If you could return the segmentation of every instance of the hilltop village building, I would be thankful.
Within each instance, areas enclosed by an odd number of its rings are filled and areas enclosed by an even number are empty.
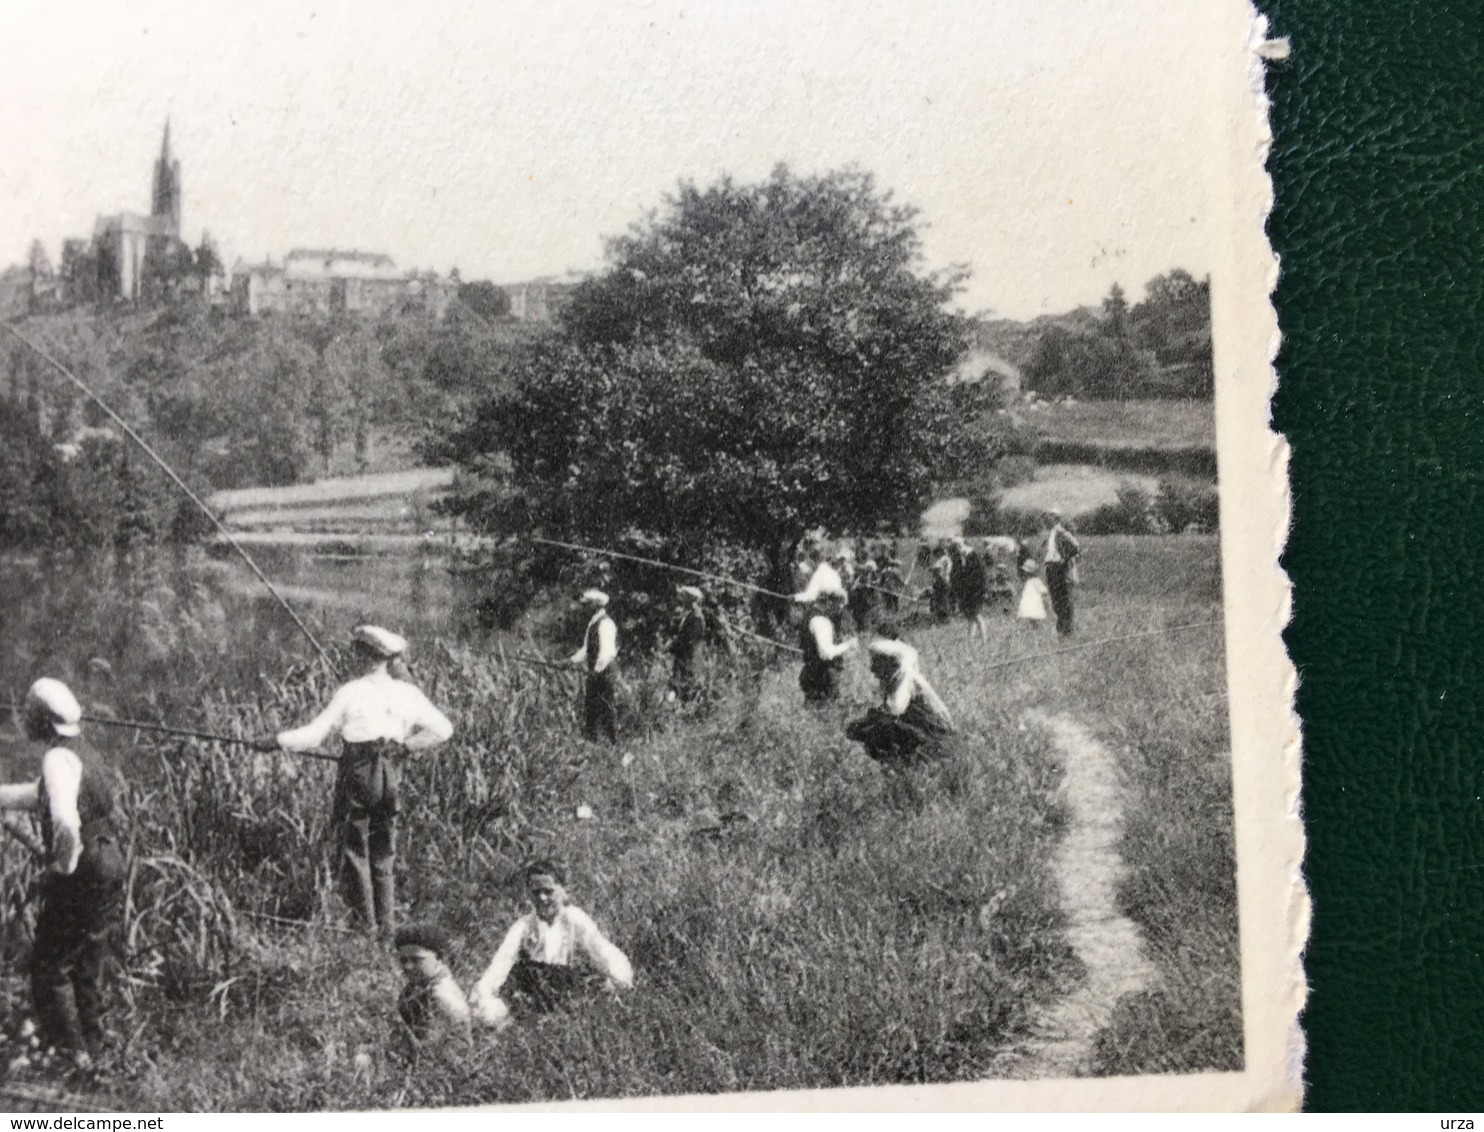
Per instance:
[[[400,270],[390,256],[380,253],[335,250],[298,249],[291,251],[282,263],[235,264],[231,289],[231,309],[240,314],[254,316],[272,313],[320,315],[346,314],[373,317],[394,313],[421,313],[441,320],[457,290],[457,282],[434,273]]]
[[[225,291],[220,262],[213,252],[203,257],[195,256],[181,237],[183,192],[181,163],[172,155],[169,120],[165,122],[160,153],[153,167],[150,211],[148,215],[127,211],[97,217],[91,238],[69,238],[63,242],[60,277],[63,297],[75,300],[109,299],[133,302],[185,289],[216,295]],[[203,233],[202,248],[214,248],[209,234]]]

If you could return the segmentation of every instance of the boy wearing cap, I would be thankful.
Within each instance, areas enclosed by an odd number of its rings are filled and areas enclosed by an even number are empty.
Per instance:
[[[517,920],[505,935],[490,964],[469,995],[473,1017],[486,1027],[501,1028],[509,1023],[511,1010],[501,992],[518,1006],[540,1013],[549,1012],[587,983],[602,978],[611,989],[629,989],[635,976],[627,956],[605,936],[588,914],[568,901],[565,872],[558,863],[545,858],[532,861],[525,869],[527,891],[534,910]],[[591,974],[573,965],[580,958],[585,960]]]
[[[693,701],[696,697],[698,690],[694,672],[694,665],[696,654],[704,639],[706,626],[702,605],[704,594],[699,588],[686,585],[677,588],[679,609],[670,648],[672,660],[672,671],[667,698],[685,703]]]
[[[470,1038],[471,1018],[467,999],[450,972],[451,942],[447,933],[435,924],[413,924],[397,929],[394,939],[398,962],[404,976],[404,984],[398,999],[398,1015],[414,1048],[452,1036],[462,1036],[467,1042]]]
[[[596,589],[589,589],[580,596],[581,605],[591,613],[581,647],[568,659],[571,665],[585,669],[584,734],[587,739],[596,740],[601,731],[614,745],[618,742],[615,680],[616,670],[614,666],[618,655],[618,638],[616,624],[607,612],[608,594]]]
[[[923,675],[917,651],[903,641],[882,637],[869,645],[871,670],[878,680],[882,695],[882,706],[869,709],[865,717],[851,723],[845,732],[849,738],[862,743],[871,758],[891,769],[924,761],[926,757],[938,751],[942,738],[953,731],[953,723],[947,708]]]
[[[395,927],[395,890],[394,867],[399,788],[403,756],[440,745],[453,736],[452,724],[415,685],[397,679],[388,672],[389,662],[406,651],[406,640],[378,626],[360,625],[352,634],[361,675],[341,687],[321,714],[306,725],[258,743],[260,750],[310,751],[319,748],[337,733],[344,742],[335,789],[332,822],[339,834],[342,883],[356,918],[369,930],[390,937]]]
[[[26,738],[43,744],[40,779],[35,782],[0,787],[0,808],[29,810],[39,813],[48,860],[41,884],[41,905],[33,941],[31,985],[38,1024],[44,1043],[71,1051],[81,1064],[89,1063],[104,1035],[105,981],[111,938],[122,920],[125,865],[116,823],[117,773],[80,737],[81,708],[70,690],[58,680],[43,677],[29,688],[22,719]]]

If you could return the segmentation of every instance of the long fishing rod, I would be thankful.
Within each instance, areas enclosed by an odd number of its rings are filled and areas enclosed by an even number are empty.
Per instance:
[[[744,581],[635,555],[599,548],[533,536],[529,536],[529,541],[579,552],[596,554],[660,568],[734,586],[781,600],[790,600],[790,595],[781,594]]]
[[[97,395],[91,388],[48,352],[8,322],[0,323],[19,340],[47,362],[104,411],[145,453],[199,509],[240,556],[257,578],[262,582],[321,657],[334,669],[330,656],[311,631],[242,546],[214,513],[139,433]]]
[[[726,630],[731,633],[739,633],[763,643],[768,644],[776,648],[789,651],[803,655],[803,650],[797,647],[732,624],[728,622],[723,621]]]
[[[85,715],[80,717],[81,721],[97,725],[143,731],[241,746],[256,747],[256,740],[131,720],[117,720]],[[338,756],[312,751],[282,751],[286,753],[308,758],[336,762],[342,761]]]
[[[568,671],[574,671],[574,667],[566,662],[528,656],[521,654],[507,655],[502,652],[501,660],[508,661],[557,670]]]

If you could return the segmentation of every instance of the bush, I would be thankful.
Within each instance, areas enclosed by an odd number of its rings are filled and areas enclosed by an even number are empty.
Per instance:
[[[1081,531],[1088,534],[1146,534],[1155,533],[1155,525],[1152,518],[1152,502],[1147,492],[1133,484],[1123,483],[1117,490],[1117,502],[1105,505],[1081,517],[1078,524]]]
[[[1219,496],[1216,484],[1189,479],[1167,478],[1160,481],[1158,495],[1154,502],[1154,514],[1161,524],[1172,533],[1181,533],[1192,529],[1206,533],[1215,533],[1219,528]]]

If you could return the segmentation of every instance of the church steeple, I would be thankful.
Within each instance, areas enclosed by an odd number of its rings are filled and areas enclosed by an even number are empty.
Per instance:
[[[163,135],[160,156],[155,165],[153,185],[151,213],[155,217],[168,219],[172,234],[178,238],[181,227],[181,198],[182,192],[180,163],[172,158],[170,144],[170,123],[167,115]]]

